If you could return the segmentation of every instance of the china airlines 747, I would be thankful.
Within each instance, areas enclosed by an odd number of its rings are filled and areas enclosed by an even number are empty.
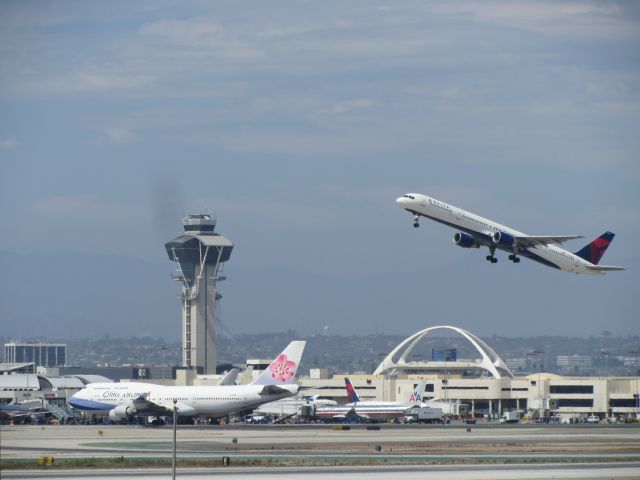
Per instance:
[[[508,259],[515,263],[519,263],[520,255],[550,267],[578,274],[602,274],[606,272],[624,270],[622,267],[597,265],[614,237],[614,233],[608,231],[574,254],[558,246],[568,240],[584,238],[580,235],[557,235],[531,236],[423,194],[410,193],[399,197],[396,201],[399,206],[414,215],[414,227],[419,227],[419,218],[424,217],[459,230],[453,237],[454,244],[464,248],[478,248],[482,246],[488,247],[490,254],[485,258],[492,263],[497,263],[495,253],[497,249],[509,252]]]
[[[248,409],[252,409],[262,404],[292,396],[298,393],[299,387],[294,383],[298,367],[305,345],[305,341],[293,341],[285,349],[253,383],[248,385],[188,386],[167,386],[133,382],[109,383],[91,383],[71,397],[68,402],[74,408],[95,413],[107,413],[111,421],[117,421],[138,415],[145,416],[169,415],[176,406],[179,416],[192,417],[201,415],[218,417]]]

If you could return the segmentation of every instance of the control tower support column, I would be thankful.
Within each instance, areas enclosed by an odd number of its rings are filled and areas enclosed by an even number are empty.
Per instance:
[[[182,364],[205,374],[216,374],[216,305],[221,296],[217,291],[217,283],[225,278],[222,274],[224,264],[230,257],[234,244],[225,237],[214,232],[217,222],[208,215],[200,214],[186,216],[183,221],[185,233],[165,244],[169,259],[176,263],[177,271],[173,278],[181,283],[180,297],[182,304]]]

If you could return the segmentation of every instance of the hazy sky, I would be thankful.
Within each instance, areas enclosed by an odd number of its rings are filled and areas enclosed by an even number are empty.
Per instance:
[[[456,324],[479,334],[598,334],[605,328],[619,334],[639,333],[640,258],[635,240],[640,238],[640,7],[637,2],[436,2],[356,1],[352,2],[68,1],[42,2],[2,1],[0,13],[0,251],[10,255],[116,255],[162,264],[172,271],[162,244],[180,232],[183,213],[207,210],[216,214],[220,230],[237,245],[226,270],[229,279],[222,288],[224,321],[232,332],[294,329],[310,333],[327,324],[332,333],[411,332],[435,324]],[[587,239],[566,244],[573,252],[607,229],[618,235],[601,263],[626,266],[629,270],[600,277],[580,277],[524,261],[515,266],[501,254],[498,265],[487,264],[484,251],[460,249],[450,242],[455,231],[426,220],[418,231],[411,227],[411,216],[394,205],[395,197],[410,191],[426,193],[531,234],[584,234]],[[157,314],[158,322],[177,322],[178,301],[171,297],[176,310]],[[178,286],[171,284],[156,296],[174,296]],[[0,322],[6,328],[16,320],[4,310]],[[67,309],[81,308],[84,298],[70,298]],[[91,280],[77,279],[86,290]]]

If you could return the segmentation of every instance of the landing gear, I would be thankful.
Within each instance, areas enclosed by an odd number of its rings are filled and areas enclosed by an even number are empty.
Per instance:
[[[419,221],[420,217],[419,215],[415,215],[414,218],[414,225],[413,223],[414,228],[418,228],[419,226]]]
[[[508,258],[514,263],[518,263],[520,262],[520,258],[515,254],[510,254]]]
[[[497,263],[498,260],[497,259],[495,256],[495,247],[491,247],[489,248],[490,252],[490,256],[489,254],[485,259],[493,264]]]

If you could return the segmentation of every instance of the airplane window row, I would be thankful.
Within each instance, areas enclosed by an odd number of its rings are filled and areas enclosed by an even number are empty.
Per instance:
[[[470,220],[474,222],[482,225],[488,228],[495,228],[490,225],[475,218],[466,216],[467,215],[463,215],[464,217],[465,218]]]

